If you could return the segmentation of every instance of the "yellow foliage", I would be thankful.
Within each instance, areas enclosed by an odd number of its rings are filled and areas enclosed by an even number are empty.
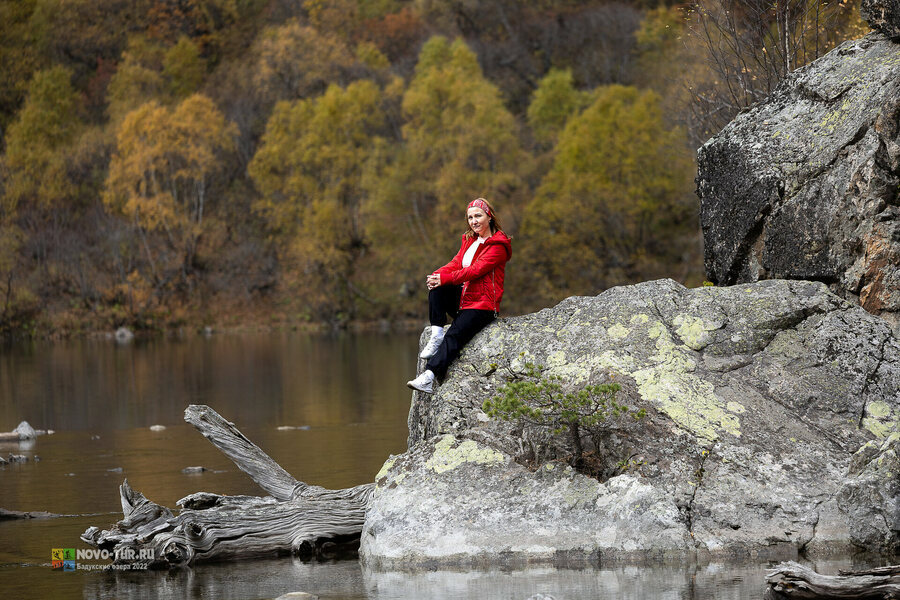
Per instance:
[[[116,149],[112,157],[103,200],[112,211],[129,216],[140,229],[165,231],[171,245],[179,250],[184,261],[189,262],[193,257],[196,242],[203,230],[203,220],[211,178],[222,166],[222,155],[232,150],[236,127],[227,121],[209,98],[195,93],[171,110],[153,101],[125,115],[116,135]]]
[[[29,201],[45,209],[57,207],[71,198],[76,193],[76,187],[67,175],[67,157],[69,147],[77,137],[83,126],[77,115],[80,108],[80,100],[70,83],[71,73],[61,66],[36,73],[30,85],[25,104],[10,128],[6,140],[6,152],[5,165],[8,170],[8,178],[5,186],[4,201],[11,213],[18,202]]]
[[[523,232],[526,260],[531,261],[539,280],[531,302],[541,306],[570,295],[593,294],[608,286],[646,277],[645,263],[678,255],[676,239],[697,227],[691,220],[693,160],[686,146],[683,131],[665,126],[656,93],[621,86],[608,86],[597,90],[592,104],[581,114],[570,119],[559,140],[553,165],[526,211]]]
[[[345,90],[332,84],[321,98],[278,103],[269,121],[259,149],[248,167],[248,171],[262,196],[255,206],[264,216],[279,240],[283,240],[284,257],[296,264],[306,294],[325,294],[311,300],[316,310],[330,302],[333,310],[352,311],[352,299],[349,284],[355,261],[365,246],[360,210],[363,168],[379,139],[376,133],[383,125],[384,118],[380,108],[381,94],[374,82],[363,80],[352,83]]]
[[[330,82],[342,80],[342,72],[355,62],[353,55],[342,41],[333,35],[319,32],[315,28],[302,25],[297,20],[292,20],[281,26],[265,30],[261,35],[256,52],[257,57],[253,83],[263,94],[274,100],[306,97],[322,92]]]

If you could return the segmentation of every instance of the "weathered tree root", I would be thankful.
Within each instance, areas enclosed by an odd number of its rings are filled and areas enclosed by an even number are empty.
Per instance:
[[[832,576],[818,574],[811,569],[795,562],[783,562],[767,573],[768,586],[765,597],[766,600],[809,599],[832,600],[900,600],[900,565],[890,566]]]
[[[247,438],[233,425],[207,406],[191,405],[185,411],[184,417],[272,497],[224,496],[203,492],[193,494],[178,501],[181,511],[176,517],[170,509],[154,503],[128,485],[127,480],[119,487],[124,518],[107,531],[91,526],[80,536],[84,542],[114,554],[116,563],[147,562],[150,567],[163,568],[187,565],[198,562],[287,553],[328,557],[357,549],[368,503],[375,484],[367,484],[340,490],[331,490],[299,482]]]

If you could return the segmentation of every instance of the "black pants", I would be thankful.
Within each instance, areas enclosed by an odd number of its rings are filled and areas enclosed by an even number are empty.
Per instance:
[[[432,326],[445,326],[448,314],[454,319],[437,351],[426,363],[426,369],[431,370],[439,381],[443,381],[449,366],[458,356],[463,348],[472,338],[495,318],[494,312],[490,310],[468,309],[459,310],[461,286],[445,285],[432,289],[429,293],[429,318]]]

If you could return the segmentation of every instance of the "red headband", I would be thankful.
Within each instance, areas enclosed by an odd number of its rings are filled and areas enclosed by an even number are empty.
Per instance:
[[[468,204],[467,209],[474,207],[480,208],[484,210],[488,216],[492,218],[493,216],[492,212],[490,208],[484,200],[479,198],[472,201]]]

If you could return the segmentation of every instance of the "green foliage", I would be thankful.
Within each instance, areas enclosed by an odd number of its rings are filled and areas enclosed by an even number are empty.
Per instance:
[[[0,137],[10,122],[24,99],[29,81],[41,62],[41,58],[35,47],[33,32],[29,24],[37,0],[0,0]]]
[[[527,112],[527,120],[536,139],[541,142],[555,142],[570,116],[578,112],[590,103],[591,98],[589,93],[581,92],[575,89],[572,74],[570,70],[551,69],[539,83],[534,93]]]
[[[141,36],[134,36],[129,41],[128,49],[123,53],[122,61],[109,82],[107,93],[108,106],[107,111],[111,121],[116,124],[129,112],[152,100],[162,101],[167,100],[165,80],[160,72],[165,52],[162,46]]]
[[[636,70],[640,84],[659,90],[661,81],[667,79],[671,74],[671,70],[677,67],[672,58],[679,56],[679,48],[684,28],[684,15],[681,8],[661,5],[656,8],[648,11],[635,34],[637,60],[640,67]]]
[[[247,169],[262,196],[255,206],[264,216],[270,228],[285,250],[284,257],[299,267],[304,298],[322,318],[333,316],[338,312],[353,314],[354,297],[360,295],[350,281],[357,261],[367,246],[360,215],[363,169],[378,141],[384,118],[380,108],[380,91],[372,81],[363,80],[352,83],[345,89],[332,85],[321,98],[278,103],[270,119],[259,149]]]
[[[183,98],[198,90],[205,74],[205,64],[200,55],[199,49],[189,38],[182,36],[177,43],[166,51],[163,60],[163,75],[168,79],[171,92],[174,97]]]
[[[356,58],[362,64],[374,70],[381,70],[389,67],[390,63],[388,59],[378,48],[374,43],[364,41],[358,44],[356,50]]]
[[[67,172],[67,150],[84,126],[78,116],[81,106],[80,98],[70,84],[71,73],[65,68],[59,66],[37,72],[30,84],[26,101],[15,122],[10,126],[7,138],[6,163],[9,175],[5,191],[5,203],[11,212],[15,212],[15,205],[24,200],[44,208],[58,207],[72,196],[76,189]]]
[[[697,227],[690,218],[695,200],[692,196],[693,161],[681,131],[666,126],[656,93],[620,86],[609,86],[596,90],[592,105],[568,121],[557,146],[553,166],[543,180],[532,203],[527,207],[522,231],[528,258],[537,277],[531,292],[530,305],[542,306],[570,295],[591,294],[610,286],[644,279],[671,264],[681,251],[682,236]]]
[[[554,434],[568,433],[575,452],[572,459],[573,464],[580,463],[582,456],[581,430],[585,429],[593,435],[613,421],[629,415],[638,420],[645,416],[645,410],[634,411],[627,406],[616,402],[616,395],[622,387],[615,383],[587,385],[574,390],[561,376],[544,374],[544,366],[527,362],[525,367],[523,379],[508,382],[499,388],[499,395],[485,401],[482,408],[489,417],[510,421],[519,421],[549,429]]]

